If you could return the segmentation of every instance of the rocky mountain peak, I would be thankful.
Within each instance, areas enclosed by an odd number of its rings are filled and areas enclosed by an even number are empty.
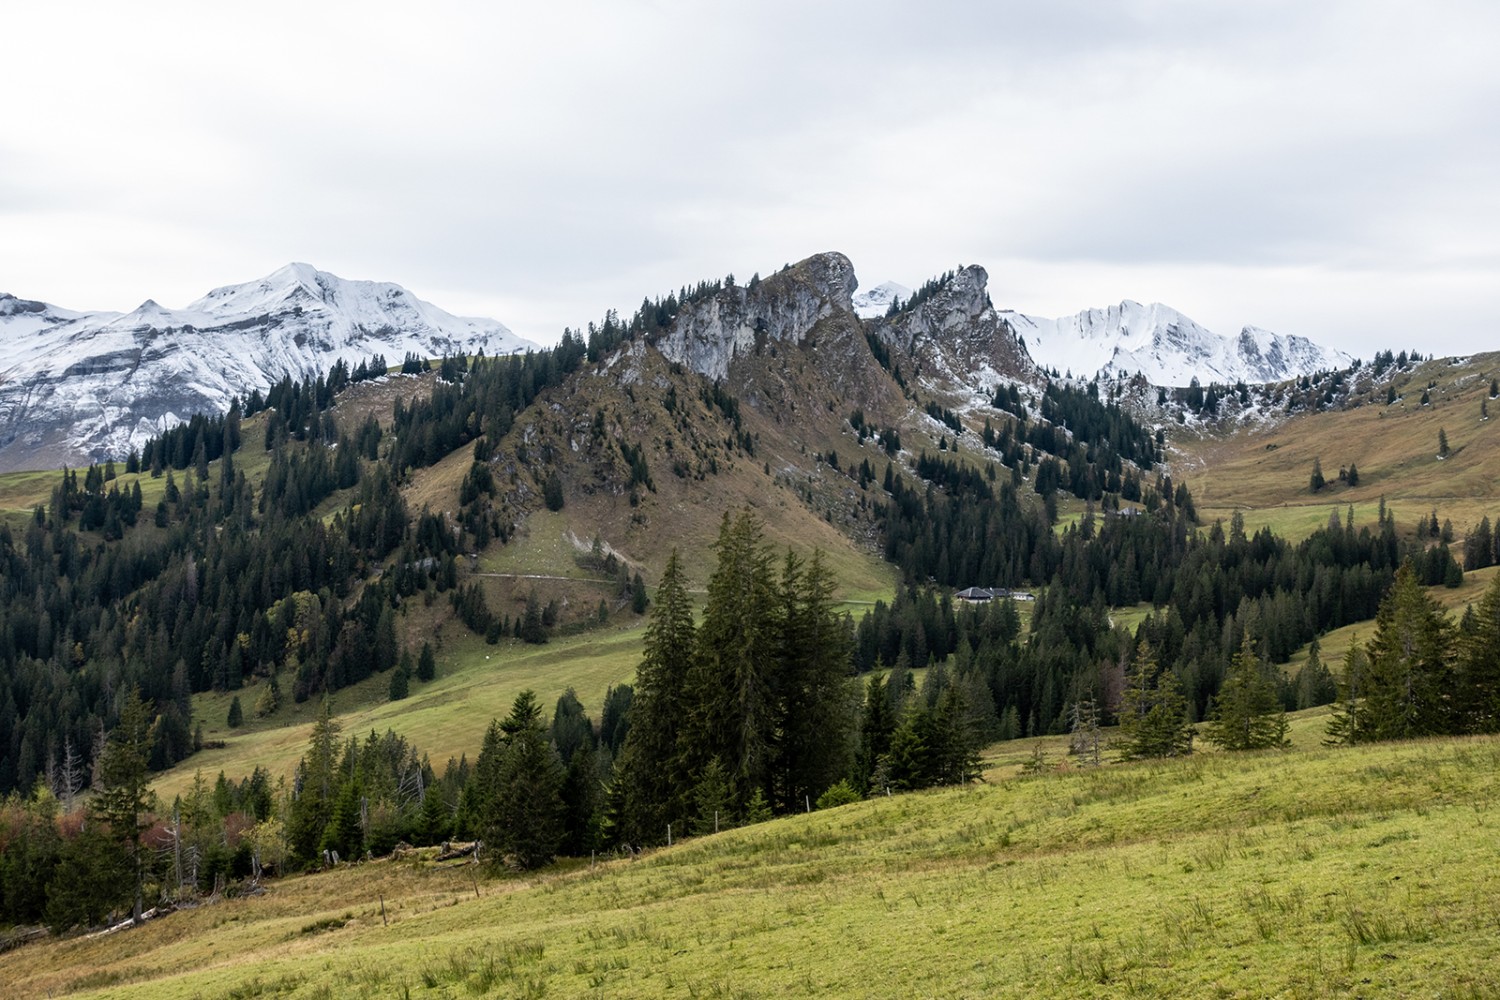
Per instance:
[[[732,360],[771,343],[802,343],[815,325],[833,315],[853,315],[853,294],[858,285],[852,263],[840,252],[819,253],[753,284],[731,284],[710,297],[683,309],[669,333],[656,344],[665,357],[713,380],[727,377]]]

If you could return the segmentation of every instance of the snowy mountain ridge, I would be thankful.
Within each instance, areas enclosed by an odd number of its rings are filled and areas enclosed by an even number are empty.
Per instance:
[[[1140,375],[1153,385],[1186,386],[1196,379],[1201,383],[1267,383],[1349,366],[1353,360],[1348,354],[1321,346],[1305,338],[1285,335],[1246,325],[1235,339],[1217,335],[1171,307],[1156,302],[1146,306],[1128,299],[1117,305],[1051,320],[1003,310],[1000,315],[1039,365],[1078,377]]]
[[[1186,387],[1196,378],[1201,384],[1268,383],[1349,367],[1355,359],[1341,351],[1325,348],[1303,337],[1283,335],[1247,324],[1234,338],[1217,335],[1179,311],[1161,303],[1145,305],[1128,299],[1116,305],[1056,318],[1037,317],[1009,309],[993,309],[1000,330],[1008,330],[1038,367],[1077,378],[1140,376],[1155,386]],[[854,311],[863,319],[883,322],[893,300],[899,298],[902,311],[908,310],[915,294],[905,286],[889,280],[854,295]],[[924,284],[924,296],[944,281]],[[960,267],[954,277],[973,270]]]
[[[233,397],[268,388],[283,378],[304,379],[323,373],[339,359],[353,367],[378,352],[395,365],[410,351],[424,357],[463,353],[505,354],[535,347],[495,320],[453,316],[393,283],[346,280],[303,263],[292,263],[259,280],[217,288],[182,309],[168,309],[149,299],[130,312],[77,312],[0,293],[0,471],[71,464],[119,456],[192,414],[224,412]]]

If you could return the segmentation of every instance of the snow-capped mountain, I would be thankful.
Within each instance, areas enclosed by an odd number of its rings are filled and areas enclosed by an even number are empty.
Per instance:
[[[1322,370],[1347,368],[1353,359],[1342,352],[1326,348],[1301,337],[1280,335],[1252,326],[1244,327],[1237,338],[1216,335],[1180,312],[1159,303],[1145,305],[1127,300],[1118,305],[1054,319],[1040,318],[1005,310],[999,314],[1038,365],[1077,377],[1139,375],[1157,386],[1188,386],[1195,377],[1201,383],[1263,383],[1283,380]]]
[[[123,455],[152,436],[197,412],[224,412],[233,397],[268,388],[285,377],[304,379],[325,371],[339,358],[353,367],[378,352],[395,365],[410,351],[425,357],[462,353],[504,354],[534,347],[497,321],[454,316],[392,283],[347,280],[296,262],[260,280],[218,288],[182,309],[166,309],[150,299],[129,313],[77,312],[0,293],[0,471],[74,464]]]
[[[896,282],[886,281],[867,290],[861,291],[854,295],[852,300],[855,313],[863,319],[884,317],[893,300],[899,297],[903,302],[911,297],[912,290]]]

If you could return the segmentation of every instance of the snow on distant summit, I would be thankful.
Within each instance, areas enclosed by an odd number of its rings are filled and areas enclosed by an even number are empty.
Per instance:
[[[504,354],[535,347],[495,320],[456,317],[391,283],[346,280],[303,263],[293,263],[257,281],[217,288],[181,310],[168,309],[149,299],[129,313],[80,313],[0,293],[0,470],[43,467],[123,456],[130,448],[195,413],[224,412],[233,397],[268,388],[283,378],[306,379],[324,371],[340,358],[353,367],[377,352],[395,365],[410,351],[425,357],[462,353]]]
[[[853,296],[854,311],[862,318],[879,318],[885,315],[894,299],[908,300],[912,294],[912,290],[896,282],[886,281],[866,291],[861,291]]]
[[[1178,311],[1159,303],[1145,305],[1127,300],[1118,305],[1054,319],[1038,318],[1010,311],[999,313],[1039,366],[1078,377],[1140,375],[1155,386],[1187,386],[1196,378],[1201,383],[1261,383],[1285,380],[1322,370],[1348,368],[1353,360],[1349,355],[1316,344],[1306,338],[1280,335],[1248,325],[1233,339],[1216,335]]]

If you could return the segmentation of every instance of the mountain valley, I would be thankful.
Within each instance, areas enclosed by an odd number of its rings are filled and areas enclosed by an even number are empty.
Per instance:
[[[370,812],[415,837],[417,809],[436,794],[456,821],[491,727],[528,689],[560,718],[571,694],[598,741],[600,789],[628,753],[605,737],[623,687],[651,697],[650,660],[676,573],[691,617],[706,634],[723,601],[724,568],[740,522],[755,530],[747,592],[767,587],[793,622],[813,551],[829,575],[819,620],[838,623],[859,681],[847,708],[889,698],[901,726],[953,724],[992,787],[937,790],[889,749],[876,760],[847,745],[857,804],[840,807],[766,779],[779,818],[714,838],[685,794],[662,815],[701,834],[671,849],[609,839],[626,807],[595,798],[588,843],[621,859],[593,868],[584,849],[546,875],[488,877],[453,893],[430,855],[320,874],[349,896],[331,909],[301,903],[253,931],[246,964],[178,954],[186,995],[340,992],[362,973],[326,950],[337,941],[376,948],[371,891],[396,907],[389,928],[452,966],[402,980],[410,991],[504,991],[463,956],[484,952],[467,931],[500,921],[491,893],[528,908],[497,961],[539,989],[642,995],[683,984],[732,991],[734,955],[700,974],[664,958],[688,931],[655,923],[624,943],[615,966],[555,926],[544,898],[558,892],[612,918],[578,935],[606,935],[687,898],[635,880],[683,877],[713,886],[695,904],[731,909],[734,891],[764,894],[770,908],[745,937],[773,965],[781,928],[837,913],[854,929],[903,913],[916,946],[940,949],[947,930],[910,921],[929,901],[912,867],[900,879],[912,903],[855,901],[844,888],[890,867],[867,831],[884,829],[954,888],[971,874],[1020,864],[1039,887],[1059,878],[1088,898],[1087,924],[1052,924],[1025,961],[941,978],[938,995],[1050,980],[1064,993],[1128,981],[1161,986],[1186,969],[1208,982],[1211,946],[1254,945],[1258,959],[1233,988],[1317,991],[1314,961],[1247,899],[1316,837],[1410,837],[1441,846],[1458,842],[1457,798],[1494,792],[1461,758],[1493,755],[1493,736],[1321,750],[1328,721],[1340,712],[1335,658],[1363,648],[1407,564],[1455,619],[1492,587],[1496,467],[1489,417],[1500,354],[1458,359],[1382,354],[1363,362],[1248,328],[1236,342],[1220,340],[1166,307],[1123,306],[1049,324],[994,308],[983,267],[963,266],[911,291],[889,283],[862,297],[851,261],[829,252],[744,283],[704,280],[531,350],[486,321],[457,321],[391,285],[367,287],[295,265],[258,284],[220,289],[187,309],[100,319],[6,298],[8,332],[111,347],[34,377],[17,428],[69,395],[46,378],[165,378],[151,366],[249,317],[268,354],[338,357],[343,374],[247,360],[220,384],[183,368],[170,391],[221,402],[194,421],[169,407],[90,440],[114,456],[73,470],[0,475],[1,649],[0,785],[12,795],[0,842],[34,815],[22,793],[40,780],[64,801],[71,755],[97,761],[138,689],[151,710],[153,823],[221,775],[225,807],[192,836],[221,836],[246,781],[269,783],[266,836],[280,836],[282,866],[320,864],[295,846],[296,794],[329,710],[358,747],[400,734],[424,794],[371,790]],[[1125,689],[1153,649],[1183,692],[1183,723],[1202,741],[1234,664],[1254,660],[1289,720],[1290,749],[1242,755],[1198,749],[1184,760],[1091,765],[1074,740],[1086,702],[1113,753],[1129,757]],[[1327,982],[1410,982],[1376,946],[1434,961],[1483,889],[1466,883],[1440,920],[1426,889],[1407,900],[1405,929],[1319,938],[1345,964]],[[0,958],[30,990],[161,989],[167,975],[66,938]],[[1247,816],[1283,752],[1298,778],[1294,798],[1232,845],[1169,803],[1187,783],[1211,781]],[[1145,859],[1151,851],[1180,927],[1138,939],[1106,929]],[[1277,905],[1308,925],[1353,926],[1394,897],[1366,881],[1327,913],[1278,889]],[[1374,812],[1353,806],[1370,781],[1358,760],[1401,776],[1431,763],[1460,775],[1438,793],[1414,783]],[[1056,866],[1080,847],[1115,875],[1098,895]],[[266,901],[257,897],[172,916],[113,940],[152,935]],[[790,962],[789,993],[849,988],[848,968],[821,975]],[[692,790],[748,820],[750,787]],[[1318,887],[1346,874],[1342,855],[1314,851]],[[1020,596],[970,608],[952,595],[973,585]],[[272,937],[327,968],[268,957]],[[1211,890],[1191,874],[1228,865],[1235,881]],[[0,896],[38,923],[46,899]],[[12,455],[50,453],[16,430]],[[92,980],[70,964],[86,956],[109,970]],[[1293,954],[1273,983],[1266,950]],[[291,879],[265,883],[288,901],[303,890]],[[1473,963],[1459,962],[1449,985],[1475,983]],[[754,869],[765,881],[736,889],[732,872]],[[902,959],[878,948],[877,969],[895,970]],[[402,676],[431,653],[433,674]],[[56,448],[85,447],[59,428]],[[384,970],[368,989],[399,988]]]

